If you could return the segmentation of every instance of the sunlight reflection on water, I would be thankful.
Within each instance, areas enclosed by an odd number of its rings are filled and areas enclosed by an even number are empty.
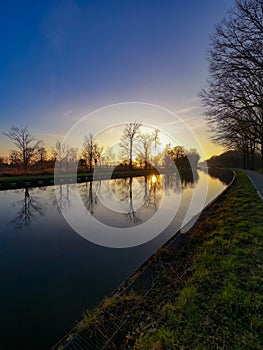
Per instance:
[[[144,244],[132,248],[116,249],[99,246],[85,240],[71,229],[61,214],[55,195],[53,186],[5,191],[0,192],[0,221],[1,225],[0,244],[0,257],[1,275],[0,298],[1,308],[0,321],[2,326],[0,330],[0,348],[7,348],[22,348],[20,344],[26,344],[27,349],[37,349],[41,343],[44,349],[48,349],[54,343],[81,318],[82,312],[109,293],[176,232],[183,219],[194,191],[202,193],[202,186],[209,178],[209,188],[207,200],[208,202],[225,188],[225,184],[218,179],[209,177],[206,173],[198,171],[194,181],[184,178],[179,186],[177,177],[172,174],[156,175],[149,177],[140,177],[132,179],[132,191],[130,191],[130,179],[122,179],[78,184],[78,190],[85,207],[96,219],[112,227],[124,228],[137,226],[149,220],[159,208],[163,197],[167,199],[164,209],[173,212],[177,201],[181,195],[180,205],[174,220],[161,234]],[[72,207],[73,199],[72,185],[65,184],[58,187],[60,195],[60,205],[67,210]],[[103,204],[113,195],[124,204],[121,212],[113,212]],[[103,187],[103,194],[99,198],[99,192]],[[15,330],[16,336],[12,337]]]

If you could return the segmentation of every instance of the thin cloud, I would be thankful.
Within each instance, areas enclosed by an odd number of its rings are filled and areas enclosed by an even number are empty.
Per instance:
[[[184,108],[176,111],[175,113],[179,115],[180,114],[184,114],[192,112],[198,110],[202,109],[204,107],[198,106],[191,106]]]

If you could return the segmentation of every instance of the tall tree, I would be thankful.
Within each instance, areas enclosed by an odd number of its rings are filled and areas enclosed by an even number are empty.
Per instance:
[[[103,153],[103,156],[105,163],[106,166],[110,166],[115,165],[115,161],[116,155],[113,151],[113,149],[109,147],[106,147]]]
[[[103,146],[99,146],[96,142],[94,145],[94,161],[95,165],[97,165],[99,164],[100,168],[101,166],[102,160],[103,156],[102,158],[103,150],[104,150]]]
[[[29,131],[27,126],[21,128],[14,126],[6,133],[2,133],[6,136],[10,139],[11,139],[18,149],[19,155],[22,161],[23,166],[25,171],[27,171],[29,165],[31,160],[35,156],[37,151],[42,145],[43,141],[41,140],[36,140]]]
[[[67,146],[65,150],[65,159],[64,157],[66,164],[66,168],[68,172],[70,166],[74,165],[77,161],[77,149],[72,147]]]
[[[153,136],[147,133],[145,134],[143,134],[139,135],[138,140],[138,148],[137,146],[138,151],[138,155],[144,162],[144,168],[147,169],[149,168],[149,161],[152,149],[153,140]]]
[[[174,162],[177,166],[179,161],[179,160],[186,157],[186,153],[187,153],[184,147],[177,145],[179,146],[176,146],[172,147],[171,144],[167,144],[164,150],[164,153],[168,155]]]
[[[52,151],[53,154],[55,158],[56,162],[59,162],[59,168],[61,172],[62,167],[62,163],[65,158],[67,154],[67,152],[65,144],[59,140],[58,139]]]
[[[139,158],[143,160],[144,162],[145,169],[149,168],[152,151],[153,149],[156,150],[158,145],[160,144],[159,135],[160,130],[156,129],[151,133],[139,134],[138,137],[137,153]],[[154,164],[156,167],[156,159],[154,159]]]
[[[97,163],[98,159],[101,155],[102,150],[98,145],[95,140],[93,135],[91,134],[88,135],[90,136],[85,135],[83,145],[83,156],[88,164],[89,172],[92,172],[93,164],[95,165]]]
[[[254,149],[254,144],[258,144],[261,148],[262,160],[262,171],[263,169],[263,49],[263,0],[237,0],[235,6],[217,27],[215,32],[211,39],[209,54],[209,74],[208,87],[201,92],[201,96],[206,109],[206,114],[213,130],[217,133],[216,142],[220,138],[234,149],[242,142],[244,138],[249,141],[248,144]]]
[[[133,153],[133,151],[134,141],[137,134],[138,133],[141,126],[141,123],[135,122],[130,122],[132,123],[128,123],[124,129],[121,142],[121,146],[123,149],[123,150],[128,152],[129,156],[129,165],[130,169],[132,169]]]
[[[44,161],[45,161],[47,156],[47,152],[44,146],[43,146],[39,148],[38,151],[38,156],[40,163],[41,170],[45,169],[44,168]]]

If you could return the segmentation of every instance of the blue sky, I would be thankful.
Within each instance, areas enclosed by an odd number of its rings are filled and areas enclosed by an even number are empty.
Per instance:
[[[205,147],[210,148],[212,154],[221,150],[209,143],[197,94],[205,84],[207,77],[207,64],[206,60],[209,38],[218,22],[225,16],[227,11],[233,4],[233,0],[184,0],[111,0],[105,1],[63,0],[17,1],[1,2],[0,21],[0,95],[0,131],[6,131],[13,125],[22,126],[27,125],[37,137],[45,139],[48,146],[67,131],[78,119],[96,109],[109,104],[128,101],[138,101],[156,104],[169,109],[181,116],[190,126],[196,129]],[[1,133],[0,140],[0,155],[6,153],[12,146]]]

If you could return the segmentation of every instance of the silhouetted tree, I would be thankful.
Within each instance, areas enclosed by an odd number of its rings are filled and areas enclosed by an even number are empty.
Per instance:
[[[40,163],[41,170],[43,170],[44,166],[43,166],[45,159],[46,161],[47,152],[45,148],[46,147],[41,147],[37,150],[38,152],[38,156]]]
[[[149,161],[151,153],[153,141],[153,139],[152,135],[148,134],[140,134],[138,138],[138,144],[137,151],[139,158],[141,158],[144,162],[144,167],[146,170],[149,166]]]
[[[87,163],[88,164],[89,172],[92,172],[93,163],[96,164],[97,162],[98,151],[99,147],[97,143],[95,142],[94,137],[92,134],[88,134],[90,135],[88,136],[85,135],[83,145],[83,156]]]
[[[59,162],[59,168],[61,172],[62,167],[62,163],[66,156],[67,152],[65,144],[59,140],[58,140],[55,145],[52,151],[53,155],[55,158],[56,162]]]
[[[68,172],[70,166],[74,165],[77,161],[77,149],[67,146],[65,152],[65,158],[66,168]]]
[[[158,144],[160,143],[159,138],[159,130],[155,129],[153,133],[140,134],[138,137],[137,153],[139,158],[140,160],[140,158],[144,161],[144,165],[145,169],[149,168],[149,166],[153,148],[156,150]]]
[[[262,171],[263,169],[263,49],[263,4],[262,0],[237,0],[235,6],[226,18],[218,25],[214,34],[211,39],[209,55],[209,74],[208,87],[200,93],[206,109],[206,114],[213,131],[217,134],[215,141],[220,141],[230,149],[236,149],[246,153],[251,152],[253,161],[253,154],[256,144],[260,145],[262,158]],[[248,140],[245,144],[244,139]]]
[[[96,142],[94,145],[94,161],[95,165],[96,165],[100,164],[99,165],[101,168],[102,157],[103,151],[103,147],[98,145]]]
[[[186,150],[181,146],[176,146],[172,147],[171,144],[167,144],[164,150],[164,153],[169,156],[170,159],[177,165],[179,165],[180,160],[185,157],[186,157]],[[167,165],[171,164],[169,160]]]
[[[42,145],[43,141],[37,140],[35,139],[29,131],[27,127],[21,128],[14,126],[6,133],[2,133],[6,136],[11,139],[18,149],[18,154],[22,162],[25,171],[27,171],[30,162],[35,155],[37,151]]]
[[[23,163],[22,162],[22,157],[19,151],[15,150],[11,150],[9,157],[12,167],[15,167],[16,169],[20,168]]]
[[[123,132],[121,146],[124,152],[127,152],[129,155],[129,165],[130,169],[132,169],[133,151],[134,141],[137,134],[141,126],[141,123],[136,122],[132,122],[127,124]]]

